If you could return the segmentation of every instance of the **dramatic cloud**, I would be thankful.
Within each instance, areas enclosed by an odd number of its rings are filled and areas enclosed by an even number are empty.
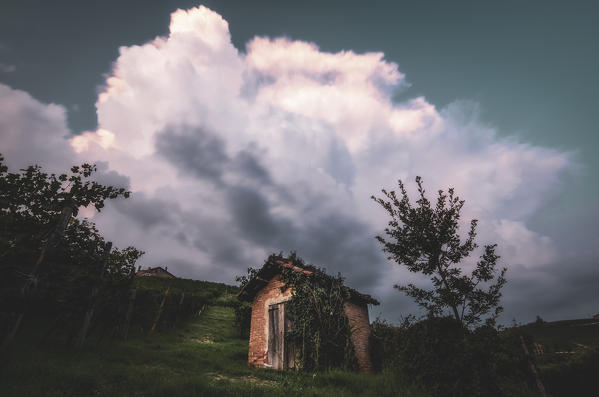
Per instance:
[[[249,265],[259,266],[270,252],[295,250],[309,261],[345,275],[349,284],[383,299],[383,311],[394,321],[409,304],[390,288],[394,283],[419,279],[386,262],[373,236],[382,231],[387,221],[385,213],[369,198],[382,188],[395,189],[398,177],[407,182],[413,193],[413,177],[421,174],[430,193],[453,186],[466,201],[465,220],[479,218],[481,242],[498,242],[504,260],[515,273],[535,274],[560,258],[550,238],[528,228],[527,221],[559,186],[560,176],[572,164],[568,154],[497,137],[494,129],[480,121],[475,103],[455,103],[441,111],[421,97],[398,103],[392,100],[393,93],[407,86],[404,75],[380,53],[322,52],[315,44],[287,39],[254,38],[241,53],[232,45],[227,22],[221,16],[204,7],[172,13],[169,35],[139,46],[123,47],[97,103],[98,128],[70,139],[72,150],[57,143],[55,154],[43,149],[46,138],[52,146],[66,135],[63,107],[39,104],[25,94],[0,86],[1,115],[0,122],[11,133],[2,138],[2,150],[11,158],[21,152],[30,154],[20,159],[73,160],[103,162],[102,177],[126,184],[135,192],[130,200],[116,202],[94,218],[103,232],[120,245],[133,244],[146,251],[145,264],[167,264],[176,275],[229,282]]]
[[[42,104],[23,91],[15,90],[0,83],[0,152],[6,159],[8,166],[13,169],[25,168],[34,162],[43,165],[53,171],[63,170],[73,164],[76,155],[71,148],[65,144],[65,140],[69,133],[66,121],[66,109],[62,106],[51,104]]]

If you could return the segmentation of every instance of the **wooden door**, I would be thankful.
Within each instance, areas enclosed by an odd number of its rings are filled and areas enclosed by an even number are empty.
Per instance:
[[[268,356],[267,363],[274,369],[280,369],[293,368],[295,364],[295,350],[292,343],[285,340],[286,333],[291,330],[291,323],[287,317],[285,311],[285,303],[277,303],[269,306]]]
[[[278,304],[269,305],[268,352],[268,364],[274,369],[283,369],[285,364],[284,349],[284,333],[285,329],[284,318],[284,306],[283,302]]]

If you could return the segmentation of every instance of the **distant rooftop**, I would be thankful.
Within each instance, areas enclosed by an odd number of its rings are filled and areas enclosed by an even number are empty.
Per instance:
[[[168,267],[159,267],[161,266],[153,267],[149,267],[146,269],[142,269],[140,265],[135,275],[137,277],[149,277],[172,278],[177,278],[168,271]]]

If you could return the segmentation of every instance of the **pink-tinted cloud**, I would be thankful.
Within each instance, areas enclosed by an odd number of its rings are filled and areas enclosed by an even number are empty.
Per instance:
[[[380,53],[323,52],[314,44],[282,38],[257,37],[249,42],[244,53],[232,45],[227,22],[218,14],[204,7],[173,13],[168,37],[159,37],[146,44],[122,48],[97,102],[98,129],[70,139],[78,160],[107,162],[107,171],[128,176],[135,195],[127,204],[112,205],[95,218],[104,232],[122,245],[133,243],[148,252],[145,260],[151,263],[169,262],[169,268],[186,276],[230,281],[248,265],[259,265],[268,252],[295,249],[307,259],[344,273],[349,283],[385,296],[393,283],[409,276],[386,264],[373,237],[383,229],[388,219],[369,197],[384,188],[393,189],[399,177],[412,188],[414,176],[422,175],[429,193],[452,186],[467,201],[465,219],[479,218],[481,243],[497,242],[506,263],[536,268],[554,261],[559,254],[551,249],[551,239],[528,227],[528,221],[560,184],[560,175],[572,165],[569,154],[498,137],[494,128],[481,122],[474,103],[455,103],[441,110],[422,97],[394,103],[393,92],[406,87],[404,75]],[[37,104],[27,97],[20,106],[34,106],[39,114],[51,113],[60,121],[60,108]],[[64,136],[64,116],[53,130]],[[41,137],[34,134],[31,145],[40,145]],[[10,123],[24,122],[25,116],[15,116]]]

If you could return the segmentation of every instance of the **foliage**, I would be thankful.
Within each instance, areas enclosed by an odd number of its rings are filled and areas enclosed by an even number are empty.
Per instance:
[[[252,308],[252,304],[248,302],[237,300],[234,306],[235,314],[235,326],[238,330],[241,337],[248,338],[250,333],[251,319]]]
[[[104,206],[105,200],[130,196],[126,189],[101,185],[90,178],[96,170],[95,165],[84,164],[72,167],[70,172],[58,175],[45,173],[39,166],[31,166],[16,173],[9,172],[0,155],[0,271],[3,276],[0,282],[0,335],[6,333],[16,317],[28,310],[29,315],[42,314],[56,316],[54,328],[69,329],[72,336],[84,313],[94,308],[98,319],[104,315],[113,315],[115,300],[122,290],[128,291],[135,262],[144,253],[131,246],[123,250],[115,249],[107,256],[108,245],[92,222],[70,218],[64,231],[56,226],[58,217],[64,206],[72,207],[75,215],[78,207],[93,205],[99,212]],[[41,252],[45,253],[42,268],[34,265]],[[62,238],[54,239],[50,245],[49,240],[56,228]],[[36,294],[27,293],[29,285],[34,287]],[[47,245],[52,249],[46,252],[41,248]]]
[[[404,358],[400,356],[406,333],[413,321],[413,317],[410,316],[404,320],[400,326],[394,326],[382,319],[377,318],[371,325],[371,334],[369,343],[371,360],[376,371],[391,370],[399,367],[399,360]]]
[[[15,248],[22,241],[35,236],[43,236],[45,230],[54,220],[66,201],[71,201],[76,208],[92,205],[99,211],[104,207],[105,200],[121,197],[128,198],[130,193],[126,189],[102,185],[88,178],[97,170],[95,165],[86,164],[71,167],[70,173],[64,173],[59,175],[44,173],[39,165],[30,166],[18,173],[8,172],[8,168],[4,163],[4,159],[0,154],[0,241],[3,254],[9,248]]]
[[[355,368],[356,364],[353,348],[350,338],[351,332],[350,325],[344,310],[344,302],[349,299],[349,293],[343,284],[343,279],[340,274],[335,277],[326,274],[324,270],[311,266],[306,266],[303,260],[294,253],[287,258],[273,254],[267,259],[267,263],[285,260],[295,266],[302,268],[310,268],[310,274],[283,267],[282,278],[285,283],[285,289],[292,288],[293,292],[292,298],[286,304],[286,311],[293,325],[287,336],[287,340],[291,341],[295,347],[298,367],[307,370],[319,370],[335,368]]]
[[[380,365],[379,370],[390,371],[411,380],[416,384],[424,385],[431,395],[443,396],[511,395],[514,389],[527,390],[531,380],[526,359],[520,347],[517,335],[509,333],[499,333],[494,327],[482,326],[474,330],[468,329],[451,317],[431,318],[411,324],[406,323],[398,328],[377,320],[372,327],[372,344],[374,361],[379,361]]]
[[[576,395],[580,396],[593,395],[597,393],[596,377],[599,372],[599,346],[590,346],[585,348],[580,349],[572,354],[550,354],[541,361],[540,368],[543,382],[548,392],[555,396],[569,396]]]
[[[496,267],[499,256],[495,253],[496,245],[486,245],[474,270],[466,275],[458,265],[478,247],[475,241],[477,220],[472,220],[467,238],[462,242],[459,233],[460,212],[465,202],[454,194],[453,188],[449,189],[447,194],[439,190],[435,207],[426,197],[421,178],[417,176],[416,180],[419,196],[415,207],[411,204],[403,182],[399,181],[400,196],[394,191],[381,190],[389,201],[382,198],[371,197],[384,208],[392,218],[385,230],[386,238],[379,236],[375,237],[383,246],[383,250],[389,254],[389,260],[393,260],[410,271],[430,277],[433,285],[433,290],[420,288],[413,284],[394,286],[412,298],[432,316],[439,317],[449,309],[456,320],[464,325],[471,326],[479,324],[487,314],[486,323],[492,325],[503,309],[499,304],[502,288],[506,281],[505,276],[506,268],[502,269],[496,277]]]
[[[243,275],[236,276],[235,280],[239,285],[239,289],[242,290],[250,281],[250,280],[256,276],[259,270],[252,267],[248,267],[247,270],[246,274],[241,274]]]
[[[65,232],[64,239],[47,259],[46,263],[39,275],[39,287],[35,296],[31,297],[33,304],[29,314],[52,315],[60,320],[60,329],[66,329],[79,327],[84,312],[94,307],[94,321],[103,323],[104,327],[115,326],[122,320],[129,295],[129,291],[136,262],[143,253],[131,246],[121,250],[114,247],[106,257],[108,244],[99,233],[94,224],[85,220],[72,219]]]

